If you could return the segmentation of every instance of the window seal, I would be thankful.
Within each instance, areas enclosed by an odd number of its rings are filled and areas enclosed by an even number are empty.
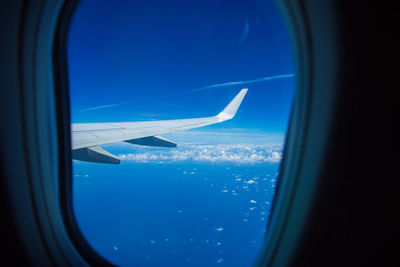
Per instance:
[[[60,207],[66,230],[73,244],[82,257],[86,260],[88,264],[96,266],[114,266],[97,252],[91,246],[84,237],[78,226],[73,210],[72,193],[72,168],[70,122],[70,108],[68,70],[67,55],[67,43],[70,23],[76,9],[79,4],[79,0],[72,0],[64,3],[57,22],[53,47],[53,64],[56,108],[56,116],[58,132],[58,142],[59,178],[59,197]]]

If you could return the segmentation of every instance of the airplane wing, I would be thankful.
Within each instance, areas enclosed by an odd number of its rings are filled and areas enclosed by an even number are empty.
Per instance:
[[[72,158],[78,160],[94,162],[119,164],[120,162],[118,158],[100,147],[100,145],[115,142],[123,141],[134,144],[148,146],[174,147],[177,145],[166,139],[159,136],[159,135],[168,133],[181,131],[205,126],[218,123],[232,119],[235,115],[248,89],[242,89],[228,105],[216,116],[199,118],[153,121],[125,122],[107,123],[74,123],[71,125],[72,131]]]

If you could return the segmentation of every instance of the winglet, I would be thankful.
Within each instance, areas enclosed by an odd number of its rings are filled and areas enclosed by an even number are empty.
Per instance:
[[[241,90],[229,104],[225,107],[223,111],[221,112],[216,116],[219,120],[221,122],[223,121],[232,119],[235,115],[238,109],[248,90],[249,89],[245,88]]]

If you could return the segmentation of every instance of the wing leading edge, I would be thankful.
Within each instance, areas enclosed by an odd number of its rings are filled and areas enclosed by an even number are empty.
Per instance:
[[[173,147],[177,145],[157,135],[197,128],[218,123],[232,119],[235,115],[248,90],[243,88],[224,109],[217,116],[198,118],[170,120],[138,122],[99,123],[76,123],[71,125],[72,131],[72,142],[73,158],[80,160],[119,164],[113,155],[104,150],[101,150],[97,147],[104,144],[123,141],[134,144],[149,146],[164,146]],[[98,161],[95,159],[87,160],[87,155],[94,155],[94,150],[96,151],[96,155],[100,153],[103,159]],[[73,155],[85,155],[85,157],[76,157]],[[106,158],[110,157],[108,162]],[[108,153],[101,153],[103,151]]]

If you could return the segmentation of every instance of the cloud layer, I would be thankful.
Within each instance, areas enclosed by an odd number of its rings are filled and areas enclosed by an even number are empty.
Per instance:
[[[138,147],[134,153],[119,154],[120,159],[124,161],[131,161],[143,163],[153,163],[176,162],[190,161],[201,162],[224,163],[251,164],[257,164],[267,162],[272,162],[277,163],[281,161],[282,157],[282,144],[268,144],[264,145],[250,144],[225,144],[211,145],[185,144],[172,149],[155,148],[151,149]]]

